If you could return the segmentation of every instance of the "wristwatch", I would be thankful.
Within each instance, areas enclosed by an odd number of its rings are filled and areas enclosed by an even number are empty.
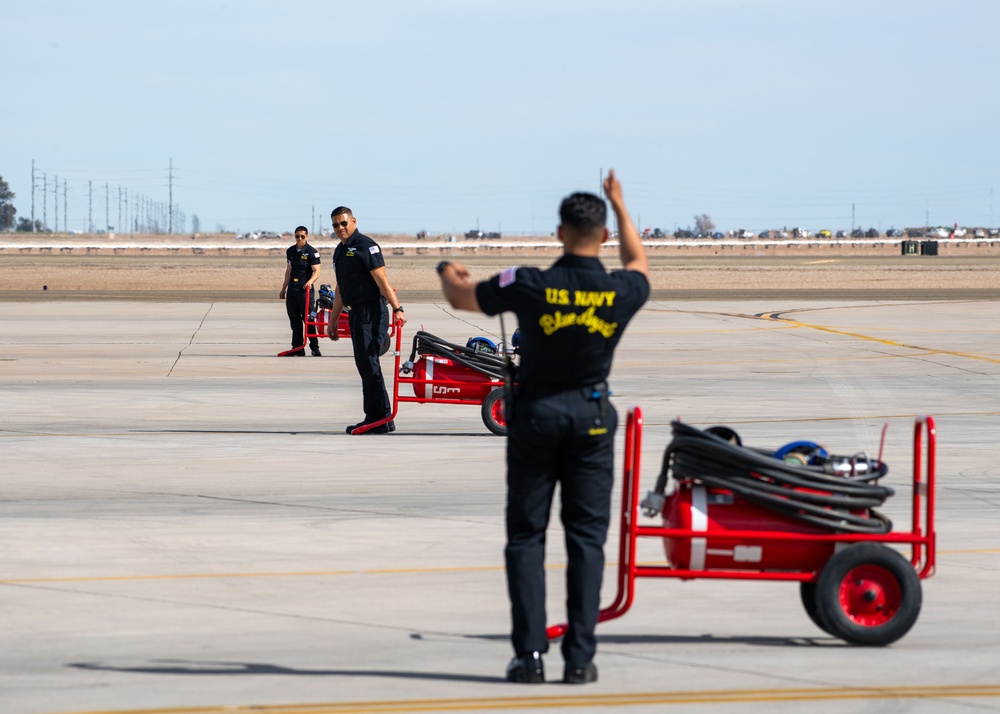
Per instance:
[[[393,313],[400,312],[405,312],[402,306],[401,305],[398,307],[393,309]]]
[[[442,274],[446,267],[452,264],[451,261],[446,260],[442,260],[436,267],[436,271],[438,275]]]

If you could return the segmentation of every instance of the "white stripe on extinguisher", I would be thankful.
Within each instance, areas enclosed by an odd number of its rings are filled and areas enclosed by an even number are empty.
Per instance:
[[[706,488],[702,485],[694,485],[692,489],[691,506],[691,530],[695,532],[707,532],[708,521]],[[705,570],[705,565],[707,538],[692,538],[690,548],[690,570]]]
[[[433,357],[427,356],[429,357],[425,357],[425,377],[427,381],[425,388],[425,399],[429,400],[433,399],[433,386],[432,381],[434,377],[434,363],[435,361]]]

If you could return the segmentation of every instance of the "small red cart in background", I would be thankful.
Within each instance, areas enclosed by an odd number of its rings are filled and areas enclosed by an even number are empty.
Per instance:
[[[305,350],[306,344],[310,338],[319,338],[326,339],[328,328],[332,318],[332,294],[327,284],[320,287],[320,296],[314,305],[311,286],[305,286],[305,303],[309,308],[305,317],[303,333],[304,337],[303,344],[278,353],[278,356],[285,356]],[[343,309],[337,319],[337,335],[342,339],[351,337],[349,322],[349,309]],[[392,324],[382,344],[380,355],[384,355],[390,349],[394,326]]]

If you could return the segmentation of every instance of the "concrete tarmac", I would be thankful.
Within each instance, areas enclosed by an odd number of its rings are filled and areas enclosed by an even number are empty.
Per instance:
[[[600,681],[589,686],[507,684],[501,676],[511,654],[503,557],[504,439],[488,433],[475,406],[400,404],[394,435],[351,437],[343,429],[362,417],[360,386],[347,343],[322,342],[323,358],[274,358],[287,345],[288,327],[281,303],[0,302],[0,710],[3,714],[294,712],[582,711],[897,712],[1000,711],[1000,465],[1000,307],[995,301],[785,300],[651,302],[633,322],[620,346],[611,382],[619,413],[636,404],[644,411],[643,490],[651,488],[675,417],[697,426],[729,425],[751,446],[775,448],[796,439],[818,441],[833,453],[878,452],[882,426],[888,424],[884,459],[897,494],[881,510],[907,531],[915,415],[932,414],[938,426],[938,564],[936,576],[923,581],[923,611],[909,634],[888,648],[850,646],[818,629],[804,613],[795,583],[640,579],[632,611],[598,627]],[[498,339],[499,320],[449,310],[443,303],[408,302],[404,352],[417,326],[455,343],[479,334]],[[549,620],[562,621],[564,552],[556,512],[548,541]],[[617,518],[609,539],[604,602],[615,597]],[[664,563],[659,542],[640,544],[641,562]],[[559,680],[563,663],[556,645],[545,658],[549,679]]]

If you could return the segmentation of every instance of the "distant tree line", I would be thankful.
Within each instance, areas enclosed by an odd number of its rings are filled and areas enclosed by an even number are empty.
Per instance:
[[[29,217],[17,218],[17,208],[12,204],[16,196],[10,188],[8,183],[0,175],[0,232],[7,232],[13,230],[20,232],[40,232],[45,230],[41,220],[36,220],[33,225]]]

